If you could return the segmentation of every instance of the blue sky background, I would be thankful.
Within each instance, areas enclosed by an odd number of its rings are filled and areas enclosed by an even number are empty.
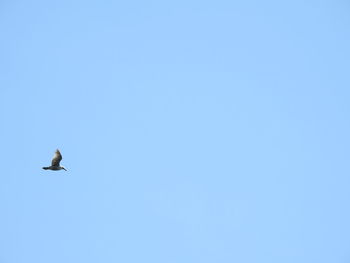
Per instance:
[[[1,123],[0,244],[0,263],[136,262],[165,263],[210,262],[271,263],[350,262],[350,200],[349,137],[350,6],[347,1],[64,1],[0,1],[0,119]],[[67,172],[43,171],[41,167],[49,164],[56,147],[60,149]]]

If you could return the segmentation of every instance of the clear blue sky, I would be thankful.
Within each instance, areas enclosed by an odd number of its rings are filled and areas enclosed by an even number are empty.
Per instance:
[[[150,263],[311,263],[350,263],[350,118],[350,33],[350,4],[346,1],[102,1],[5,1],[0,2],[0,119],[1,123],[0,244],[0,263],[93,263],[97,262]],[[56,148],[60,149],[67,172],[44,171],[40,167],[48,165]]]

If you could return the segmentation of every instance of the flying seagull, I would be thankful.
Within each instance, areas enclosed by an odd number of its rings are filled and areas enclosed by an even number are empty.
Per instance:
[[[64,169],[62,170],[68,171],[62,166],[60,166],[60,161],[62,160],[62,156],[59,150],[57,149],[51,163],[51,166],[47,167],[43,167],[44,170],[53,170],[55,171],[60,170]]]

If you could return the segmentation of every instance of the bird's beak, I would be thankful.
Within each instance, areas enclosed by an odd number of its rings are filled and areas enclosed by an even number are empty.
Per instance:
[[[65,169],[63,170],[67,171],[63,166],[62,169]]]

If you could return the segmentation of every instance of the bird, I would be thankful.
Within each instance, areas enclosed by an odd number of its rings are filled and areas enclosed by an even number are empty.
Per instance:
[[[62,169],[66,171],[68,171],[64,168],[66,167],[60,166],[60,161],[62,160],[62,156],[59,150],[57,149],[53,157],[51,164],[51,166],[45,167],[42,168],[45,170],[51,170],[55,171],[62,170]]]

